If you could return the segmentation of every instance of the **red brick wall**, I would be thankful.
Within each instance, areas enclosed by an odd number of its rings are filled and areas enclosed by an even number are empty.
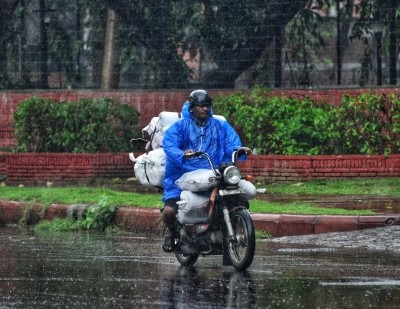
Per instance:
[[[0,154],[0,174],[6,175],[6,182],[11,185],[45,185],[49,181],[59,185],[68,184],[87,184],[98,178],[123,178],[134,177],[133,164],[126,153],[110,154],[43,154],[39,153],[27,154]],[[335,156],[285,156],[255,155],[249,157],[247,161],[240,163],[243,173],[252,175],[255,179],[264,182],[295,181],[317,179],[351,178],[358,177],[400,177],[400,155],[380,156],[347,155]]]
[[[242,172],[252,175],[255,178],[267,182],[290,181],[318,179],[350,178],[357,177],[400,177],[400,155],[391,155],[387,156],[379,155],[333,155],[307,156],[260,155],[256,156],[250,156],[246,161],[241,163]]]
[[[2,179],[6,174],[6,154],[0,152],[0,179]]]
[[[109,153],[105,154],[59,154],[37,153],[7,153],[5,163],[6,184],[15,185],[23,184],[28,185],[46,185],[48,180],[54,184],[87,184],[98,178],[118,178],[116,177],[126,178],[134,176],[133,168],[133,164],[129,159],[127,153],[123,153],[113,154]]]
[[[12,121],[13,115],[19,102],[33,96],[48,98],[58,101],[74,101],[81,98],[100,97],[119,97],[122,103],[130,104],[140,112],[140,126],[143,127],[150,121],[152,117],[157,115],[162,111],[180,111],[183,103],[188,97],[190,90],[159,91],[122,91],[116,90],[112,91],[92,90],[82,90],[70,91],[66,90],[52,91],[40,90],[30,91],[0,91],[0,130],[11,131],[13,126]],[[337,89],[315,90],[273,90],[271,95],[302,98],[309,97],[318,100],[323,100],[335,106],[339,105],[344,94],[356,95],[370,90],[379,93],[391,93],[398,92],[400,88],[390,88],[368,89],[363,88],[361,89]],[[0,147],[7,147],[15,143],[8,137],[10,133],[0,133]],[[224,95],[234,92],[234,90],[209,90],[213,96]]]

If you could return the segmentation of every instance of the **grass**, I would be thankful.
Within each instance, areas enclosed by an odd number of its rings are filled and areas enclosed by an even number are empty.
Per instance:
[[[325,208],[312,203],[289,202],[283,203],[273,202],[269,202],[256,200],[252,200],[250,203],[250,212],[255,213],[285,214],[317,215],[372,215],[376,214],[372,211],[367,209],[363,210],[351,210],[340,208]]]
[[[149,194],[118,191],[101,187],[71,187],[53,188],[37,187],[33,188],[27,187],[20,187],[2,186],[0,189],[0,199],[7,200],[22,201],[26,201],[48,205],[56,203],[63,204],[97,204],[101,197],[106,197],[110,204],[119,206],[132,207],[158,208],[162,207],[161,194]],[[395,197],[400,197],[400,178],[386,178],[384,179],[359,179],[347,180],[315,181],[291,183],[276,183],[265,186],[268,194],[278,194],[293,195],[304,194],[327,195],[360,195],[364,194],[381,195],[389,195]],[[297,214],[324,215],[370,215],[375,213],[369,210],[350,210],[338,208],[327,208],[319,207],[312,203],[288,202],[282,203],[257,200],[253,200],[249,202],[251,212],[260,213]]]
[[[37,187],[33,188],[29,187],[18,187],[4,186],[0,188],[0,199],[7,200],[22,201],[26,201],[48,205],[56,203],[61,204],[97,204],[102,196],[106,196],[109,201],[114,205],[123,206],[149,207],[160,207],[163,205],[161,201],[161,194],[143,194],[119,191],[105,188],[89,187],[67,187],[57,188]]]
[[[340,180],[341,179],[325,181],[319,180],[314,180],[306,182],[286,183],[275,183],[271,184],[266,187],[268,193],[277,194],[300,194],[333,195],[362,195],[366,194],[373,195],[388,195],[394,197],[400,197],[400,178],[384,178],[380,179],[366,178],[354,178],[356,179]]]

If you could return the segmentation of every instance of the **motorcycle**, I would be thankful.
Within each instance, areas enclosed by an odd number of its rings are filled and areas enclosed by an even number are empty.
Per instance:
[[[244,270],[250,266],[253,260],[255,251],[255,229],[250,215],[248,211],[249,207],[248,198],[246,192],[239,184],[242,178],[237,162],[238,157],[245,153],[250,154],[250,149],[242,147],[232,154],[232,162],[226,163],[222,163],[216,169],[210,157],[206,152],[195,152],[185,155],[187,158],[194,157],[202,157],[206,159],[210,165],[211,169],[215,176],[216,186],[212,188],[207,207],[207,221],[194,224],[183,224],[177,221],[174,238],[174,252],[177,259],[182,266],[191,266],[195,264],[199,256],[214,255],[223,255],[223,266],[231,265],[238,270]],[[179,201],[178,203],[185,203],[185,201]]]

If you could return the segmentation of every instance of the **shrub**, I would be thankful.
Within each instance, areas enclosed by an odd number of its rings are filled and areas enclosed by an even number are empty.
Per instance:
[[[335,111],[336,115],[338,132],[336,153],[349,154],[380,154],[399,153],[400,145],[400,102],[398,94],[386,95],[378,95],[370,93],[365,93],[356,97],[344,96],[340,107]]]
[[[115,152],[128,151],[130,139],[139,135],[137,127],[139,120],[139,113],[129,105],[123,104],[116,100],[108,98],[96,99],[82,99],[76,102],[57,102],[36,97],[21,102],[14,113],[15,131],[17,143],[17,151],[24,152],[59,152],[78,153]]]
[[[314,102],[309,99],[302,100],[284,97],[280,98],[272,97],[265,89],[257,88],[248,94],[238,93],[215,99],[215,109],[226,117],[237,129],[243,143],[252,148],[256,148],[260,153],[267,154],[306,154],[311,155],[329,153],[333,147],[332,140],[334,122],[331,117],[334,115],[329,112],[334,108],[331,105],[323,103],[318,103]]]
[[[113,222],[117,208],[115,205],[110,205],[106,196],[102,196],[98,204],[92,207],[89,207],[85,218],[83,222],[83,227],[88,230],[92,229],[96,229],[102,231],[103,231],[108,227],[113,225]]]
[[[400,98],[399,94],[385,95],[378,95],[370,93],[365,93],[357,97],[343,96],[341,107],[335,108],[327,103],[313,101],[307,98],[301,100],[296,98],[278,97],[273,97],[268,90],[258,87],[247,93],[236,93],[215,99],[215,111],[225,116],[236,128],[244,145],[257,149],[259,153],[268,154],[307,155],[330,154],[380,154],[399,153],[400,147]]]

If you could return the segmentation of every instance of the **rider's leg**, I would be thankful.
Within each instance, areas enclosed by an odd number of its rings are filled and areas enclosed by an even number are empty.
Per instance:
[[[165,251],[169,252],[173,250],[174,240],[175,227],[177,219],[176,220],[176,215],[178,211],[178,206],[177,201],[181,200],[179,198],[175,198],[171,199],[168,199],[165,203],[164,208],[162,212],[163,221],[167,228],[167,231],[164,237],[164,242],[163,247]]]
[[[163,220],[171,235],[172,237],[175,228],[176,220],[176,211],[173,206],[169,205],[165,205],[163,213]]]

